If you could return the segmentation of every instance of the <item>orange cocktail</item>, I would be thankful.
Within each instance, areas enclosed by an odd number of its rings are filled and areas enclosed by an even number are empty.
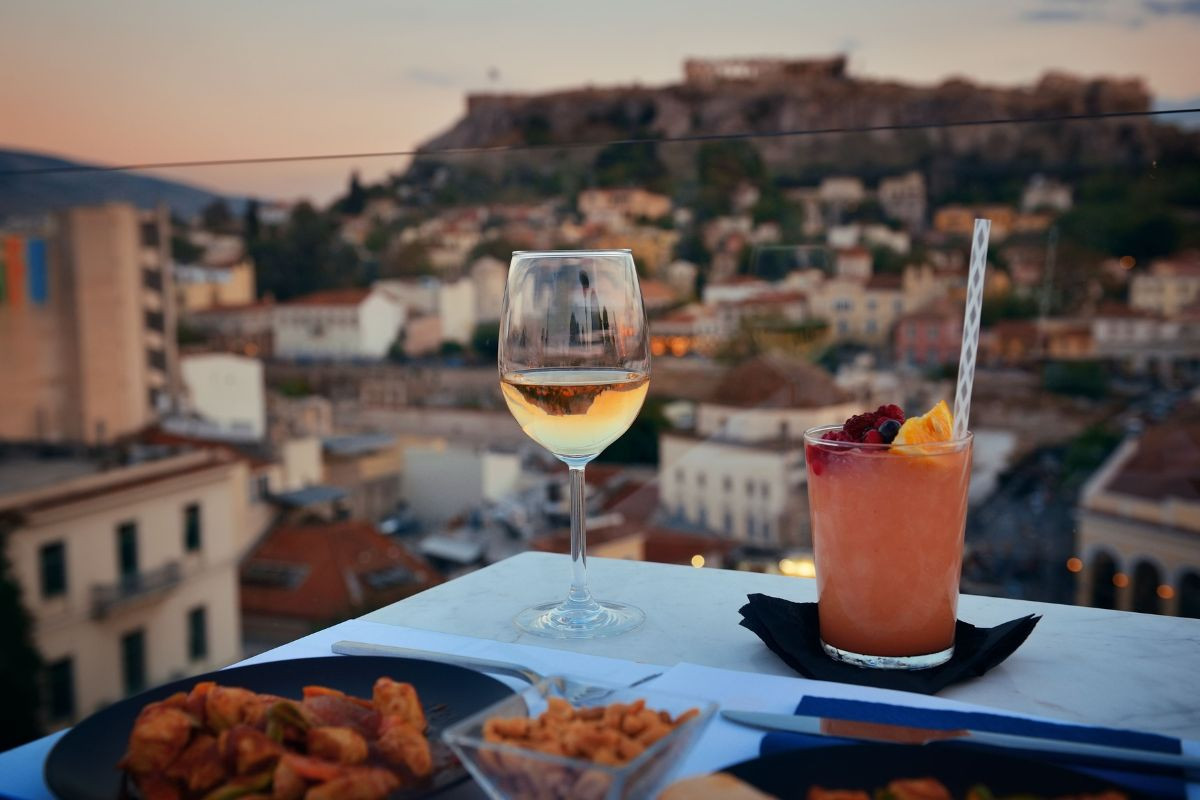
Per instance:
[[[934,666],[950,659],[953,649],[971,458],[971,435],[960,440],[914,444],[894,444],[823,440],[820,436],[841,427],[812,429],[805,434],[811,519],[818,587],[818,610],[822,644],[832,657],[864,666],[913,669]]]

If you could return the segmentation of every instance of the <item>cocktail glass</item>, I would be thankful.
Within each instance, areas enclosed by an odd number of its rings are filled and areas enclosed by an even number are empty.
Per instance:
[[[805,431],[805,442],[821,643],[829,657],[864,667],[895,669],[924,669],[945,663],[953,654],[972,448],[972,434],[952,441],[900,445],[872,444],[821,440],[821,435],[842,426],[825,426]]]

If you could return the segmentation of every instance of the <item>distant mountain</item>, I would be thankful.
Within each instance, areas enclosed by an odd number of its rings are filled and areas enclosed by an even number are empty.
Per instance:
[[[94,165],[27,151],[0,149],[0,219],[10,216],[39,214],[66,207],[116,201],[128,202],[144,209],[164,201],[175,214],[186,218],[197,214],[210,202],[223,196],[218,193],[188,184],[137,173],[115,172],[70,172],[39,175],[15,175],[5,174],[13,171]],[[235,210],[241,205],[241,199],[225,198]]]

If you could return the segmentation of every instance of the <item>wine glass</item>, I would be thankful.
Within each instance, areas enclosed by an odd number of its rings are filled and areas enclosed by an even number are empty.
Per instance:
[[[644,619],[644,612],[630,605],[593,599],[586,582],[584,467],[631,426],[648,392],[650,366],[647,327],[634,261],[629,250],[515,252],[510,265],[501,314],[498,361],[503,397],[524,432],[567,465],[570,478],[571,551],[573,577],[566,600],[532,606],[515,617],[517,627],[538,635],[557,638],[587,638],[616,635],[636,628]]]

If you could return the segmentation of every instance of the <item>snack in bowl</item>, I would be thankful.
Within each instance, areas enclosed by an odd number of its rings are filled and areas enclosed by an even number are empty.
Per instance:
[[[420,786],[434,772],[424,713],[414,687],[382,676],[375,682],[371,700],[351,696],[333,688],[306,686],[300,701],[205,681],[142,709],[131,732],[127,751],[120,763],[145,800],[225,800],[254,796],[288,800],[329,800],[352,797],[358,800],[374,800],[402,788]]]
[[[443,737],[480,785],[494,800],[529,798],[552,800],[628,800],[654,797],[672,768],[695,740],[716,711],[716,703],[642,687],[624,688],[553,675],[447,729]]]

